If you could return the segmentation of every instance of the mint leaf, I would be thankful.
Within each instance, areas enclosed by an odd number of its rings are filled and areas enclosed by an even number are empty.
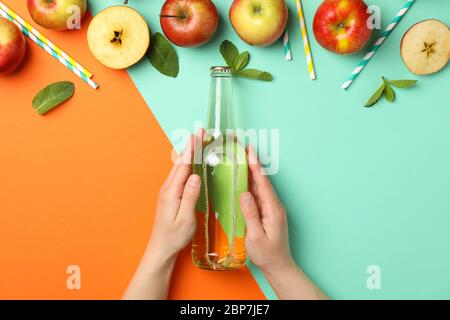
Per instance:
[[[415,86],[418,80],[388,80],[381,76],[383,83],[375,92],[370,99],[366,103],[365,107],[370,107],[379,101],[380,97],[384,95],[385,99],[391,103],[395,101],[396,95],[394,90],[392,86],[399,88],[409,88]]]
[[[386,87],[384,93],[384,95],[387,101],[392,102],[394,102],[395,98],[395,93],[391,86],[387,83],[386,82]]]
[[[414,86],[417,84],[417,80],[391,80],[393,81],[388,81],[388,83],[398,88],[409,88]]]
[[[167,76],[175,78],[179,75],[179,59],[177,54],[174,48],[170,42],[160,33],[155,33],[152,37],[150,43],[150,51],[148,55],[148,58],[151,64],[161,73]]]
[[[384,90],[385,92],[386,85],[384,81],[383,83],[375,92],[367,102],[365,106],[366,107],[370,107],[377,103],[383,94]]]
[[[272,75],[268,72],[262,71],[255,69],[244,69],[246,70],[241,70],[237,72],[234,74],[235,76],[250,79],[265,81],[272,81],[273,79]]]
[[[62,81],[51,84],[43,89],[37,93],[32,102],[33,107],[39,115],[43,115],[72,97],[75,91],[75,87],[73,83],[66,81]]]
[[[222,42],[220,48],[220,52],[228,66],[232,68],[233,74],[234,76],[239,77],[256,80],[267,81],[272,81],[273,79],[272,75],[268,72],[262,71],[255,69],[245,69],[248,64],[250,59],[250,55],[248,51],[246,51],[240,54],[238,49],[231,41],[226,40]]]
[[[220,47],[220,52],[228,66],[232,68],[234,71],[234,63],[235,59],[239,56],[239,52],[236,46],[231,42],[227,40],[223,41]]]
[[[237,72],[243,69],[248,65],[250,57],[249,52],[245,51],[246,52],[241,53],[235,60],[233,64],[233,68],[235,72]]]

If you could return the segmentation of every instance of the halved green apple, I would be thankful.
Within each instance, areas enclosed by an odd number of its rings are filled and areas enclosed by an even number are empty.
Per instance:
[[[125,69],[135,64],[143,58],[147,51],[150,43],[150,33],[149,28],[144,18],[135,10],[127,6],[113,6],[105,9],[95,16],[91,22],[88,29],[87,36],[89,49],[96,59],[104,65],[113,69]]]

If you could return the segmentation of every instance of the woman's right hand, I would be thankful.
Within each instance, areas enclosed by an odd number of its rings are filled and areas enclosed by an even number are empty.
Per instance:
[[[268,178],[263,172],[253,149],[248,148],[250,192],[243,193],[240,198],[241,209],[247,226],[247,234],[245,240],[246,248],[251,261],[262,270],[279,298],[300,300],[307,299],[327,299],[326,295],[311,281],[295,263],[290,252],[286,212],[274,190]]]
[[[291,255],[289,245],[288,230],[286,212],[263,169],[258,161],[254,150],[250,146],[248,149],[249,171],[249,192],[241,194],[240,199],[241,210],[247,225],[247,235],[245,241],[247,251],[252,262],[264,272],[278,272],[295,264]]]

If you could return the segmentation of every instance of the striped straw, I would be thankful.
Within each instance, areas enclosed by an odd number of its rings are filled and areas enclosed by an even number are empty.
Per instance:
[[[66,60],[61,56],[59,55],[46,44],[39,39],[27,29],[15,20],[4,11],[0,7],[0,15],[10,20],[17,25],[17,26],[22,32],[24,34],[30,39],[37,44],[48,53],[73,72],[79,77],[93,88],[96,89],[99,87],[94,81],[84,75],[81,71],[74,67]]]
[[[302,6],[301,0],[296,0],[296,4],[298,13],[298,17],[301,29],[302,36],[304,45],[305,53],[307,60],[308,71],[311,79],[313,80],[316,79],[315,70],[310,48],[308,36]]]
[[[399,12],[393,19],[389,25],[386,29],[380,36],[373,46],[371,47],[369,51],[366,55],[360,62],[356,68],[347,78],[347,79],[341,88],[347,90],[375,54],[380,47],[393,30],[401,20],[406,13],[413,4],[415,0],[408,0],[403,6]]]
[[[87,78],[91,78],[92,74],[77,62],[70,56],[40,33],[39,31],[34,28],[16,13],[5,5],[5,4],[0,1],[0,8],[20,24],[37,38],[44,43],[53,50],[59,55],[63,57],[66,60],[75,68],[80,70],[80,72],[84,74]]]
[[[285,54],[285,59],[286,61],[290,61],[292,60],[292,56],[290,44],[288,32],[288,30],[286,29],[283,36],[283,46]]]

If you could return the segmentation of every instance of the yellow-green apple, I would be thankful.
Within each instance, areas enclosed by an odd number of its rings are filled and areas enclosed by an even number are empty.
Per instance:
[[[98,13],[92,20],[88,28],[87,35],[88,45],[91,52],[97,60],[107,67],[115,69],[123,69],[127,68],[141,60],[148,49],[150,42],[150,31],[146,21],[136,10],[126,6],[111,6]]]
[[[419,75],[425,75],[437,72],[444,68],[448,63],[450,56],[450,30],[446,24],[438,20],[431,19],[417,23],[408,30],[403,37],[401,43],[401,56],[404,62],[410,71]]]
[[[87,0],[27,0],[27,4],[29,12],[32,18],[36,23],[45,28],[57,30],[63,30],[76,29],[80,27],[81,20],[85,14],[87,9]]]
[[[25,55],[26,49],[26,42],[24,37],[22,33],[18,27],[12,22],[6,18],[0,17],[0,74],[8,74],[14,71],[21,63]]]
[[[286,26],[288,18],[288,12],[286,4],[284,0],[235,0],[230,8],[229,17],[233,28],[242,40],[251,45],[264,47],[272,44],[280,38]]]
[[[199,46],[207,42],[212,38],[216,31],[218,26],[219,20],[217,9],[211,0],[167,0],[162,7],[160,15],[160,21],[162,29],[166,37],[174,44],[183,47],[194,47]]]
[[[367,22],[370,17],[367,5],[361,0],[325,0],[318,8],[315,14],[313,25],[313,31],[316,39],[321,46],[332,52],[340,54],[349,54],[357,52],[365,46],[370,39],[373,30],[369,27]]]

